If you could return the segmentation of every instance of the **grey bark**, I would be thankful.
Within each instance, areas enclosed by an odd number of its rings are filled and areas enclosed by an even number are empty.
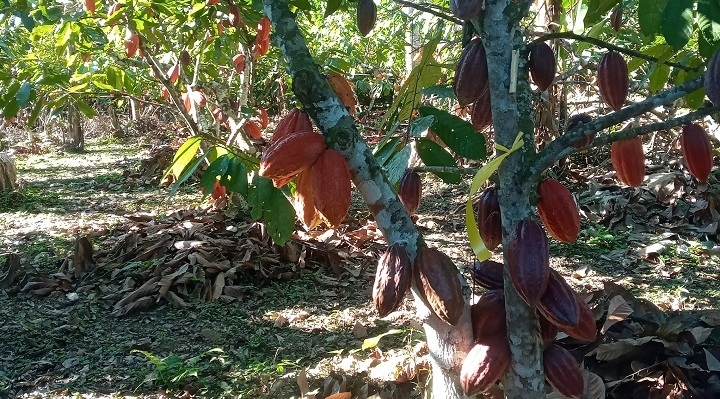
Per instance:
[[[81,124],[81,117],[77,107],[73,104],[68,105],[68,121],[67,126],[69,141],[65,145],[66,150],[73,152],[80,152],[84,151],[84,133]]]

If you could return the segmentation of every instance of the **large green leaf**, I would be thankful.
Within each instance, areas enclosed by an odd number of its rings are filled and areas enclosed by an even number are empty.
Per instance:
[[[247,168],[245,164],[240,162],[237,157],[232,156],[229,160],[228,166],[225,174],[223,174],[220,180],[221,184],[227,188],[231,192],[236,192],[246,198],[248,194],[248,181]]]
[[[274,187],[271,180],[255,175],[247,199],[251,209],[251,216],[255,219],[262,219],[265,223],[267,232],[276,244],[281,245],[290,238],[295,227],[295,212],[293,207],[281,190]]]
[[[699,49],[701,54],[705,57],[709,58],[720,45],[720,3],[716,0],[698,0],[697,13],[697,18],[698,28],[700,32]]]
[[[29,81],[24,81],[16,94],[16,98],[20,107],[25,107],[31,99],[31,95],[34,90],[32,85]]]
[[[326,18],[334,13],[340,8],[342,4],[342,0],[328,0],[327,3],[325,13],[324,15]]]
[[[587,26],[594,24],[599,21],[616,5],[621,1],[619,0],[588,0],[587,3],[587,12],[584,19],[584,24]]]
[[[485,159],[486,155],[485,136],[475,130],[472,124],[460,118],[445,111],[432,107],[419,107],[419,112],[421,116],[433,116],[434,120],[432,127],[432,131],[452,150],[458,155],[467,158],[476,160],[481,159]]]
[[[659,32],[662,20],[663,12],[669,0],[639,0],[638,7],[638,18],[641,32],[646,36],[654,36]]]
[[[395,185],[402,177],[404,173],[407,168],[409,159],[411,154],[411,146],[406,146],[396,153],[384,164],[384,168],[387,172],[388,179],[391,185]]]
[[[661,29],[667,43],[676,50],[680,50],[688,43],[693,31],[694,22],[693,9],[693,0],[673,0],[668,3],[663,12],[661,25]]]
[[[649,88],[652,93],[656,93],[660,91],[664,87],[668,80],[670,72],[670,67],[665,64],[657,64],[653,69],[649,77]]]
[[[449,153],[438,144],[430,139],[424,138],[418,138],[416,142],[417,151],[419,156],[425,165],[430,166],[455,167],[457,166],[451,154]],[[446,183],[457,184],[461,182],[461,178],[459,174],[451,173],[434,173]]]
[[[163,177],[164,178],[170,174],[178,178],[188,165],[193,159],[200,146],[202,139],[200,136],[192,136],[177,150],[174,156],[173,161],[170,167]]]

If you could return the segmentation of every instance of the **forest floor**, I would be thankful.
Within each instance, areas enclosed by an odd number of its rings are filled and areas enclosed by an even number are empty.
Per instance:
[[[376,258],[384,244],[357,198],[346,226],[333,233],[296,234],[289,247],[274,247],[242,213],[225,214],[204,203],[196,182],[187,185],[168,201],[168,188],[158,187],[154,143],[135,138],[124,140],[97,139],[88,143],[85,154],[71,154],[55,151],[17,156],[18,174],[24,181],[21,191],[0,199],[0,283],[7,277],[11,254],[18,254],[15,282],[0,291],[0,398],[199,397],[277,398],[324,397],[339,390],[352,391],[355,398],[419,398],[428,375],[423,366],[424,332],[415,318],[411,300],[385,319],[378,318],[370,300]],[[583,216],[581,236],[576,244],[551,243],[552,264],[580,292],[593,292],[602,316],[610,299],[621,296],[637,318],[625,314],[592,345],[569,344],[575,354],[605,380],[608,397],[621,397],[641,385],[646,391],[660,384],[659,397],[674,389],[707,397],[720,388],[720,346],[720,268],[718,263],[716,192],[694,183],[679,170],[651,169],[644,188],[622,188],[614,182],[605,153],[581,153],[552,172],[577,192]],[[418,223],[428,243],[439,248],[462,266],[474,260],[465,235],[464,208],[469,185],[450,186],[431,176],[425,176]],[[171,298],[153,293],[148,302],[126,295],[150,279],[153,269],[176,256],[196,259],[203,252],[187,252],[175,243],[189,243],[193,233],[173,232],[183,228],[203,234],[220,251],[232,252],[246,247],[250,262],[261,258],[260,265],[230,272],[213,259],[196,280],[171,287]],[[92,256],[78,257],[78,237],[88,237],[97,263],[107,263],[80,279],[68,275],[68,261],[93,261]],[[622,341],[625,349],[601,362],[592,350]],[[640,335],[638,328],[652,319],[669,328]],[[607,364],[618,370],[612,361],[623,361],[621,371],[609,372]],[[660,359],[656,343],[671,353]],[[165,241],[151,240],[160,229]],[[691,345],[679,353],[678,341]],[[202,261],[189,261],[194,271]],[[667,360],[685,356],[685,363]],[[690,332],[693,341],[681,337]]]

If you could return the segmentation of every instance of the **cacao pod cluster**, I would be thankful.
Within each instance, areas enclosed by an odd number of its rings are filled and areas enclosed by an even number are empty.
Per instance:
[[[480,131],[491,125],[492,119],[486,53],[485,48],[481,39],[476,37],[471,40],[464,48],[457,63],[454,76],[453,87],[455,94],[460,106],[463,107],[473,104],[473,108],[471,111],[471,122],[476,130]]]

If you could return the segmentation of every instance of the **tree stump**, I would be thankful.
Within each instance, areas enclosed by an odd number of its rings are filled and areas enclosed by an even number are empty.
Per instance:
[[[4,153],[0,153],[0,191],[14,191],[17,187],[17,172],[15,164],[13,159],[9,155]]]

